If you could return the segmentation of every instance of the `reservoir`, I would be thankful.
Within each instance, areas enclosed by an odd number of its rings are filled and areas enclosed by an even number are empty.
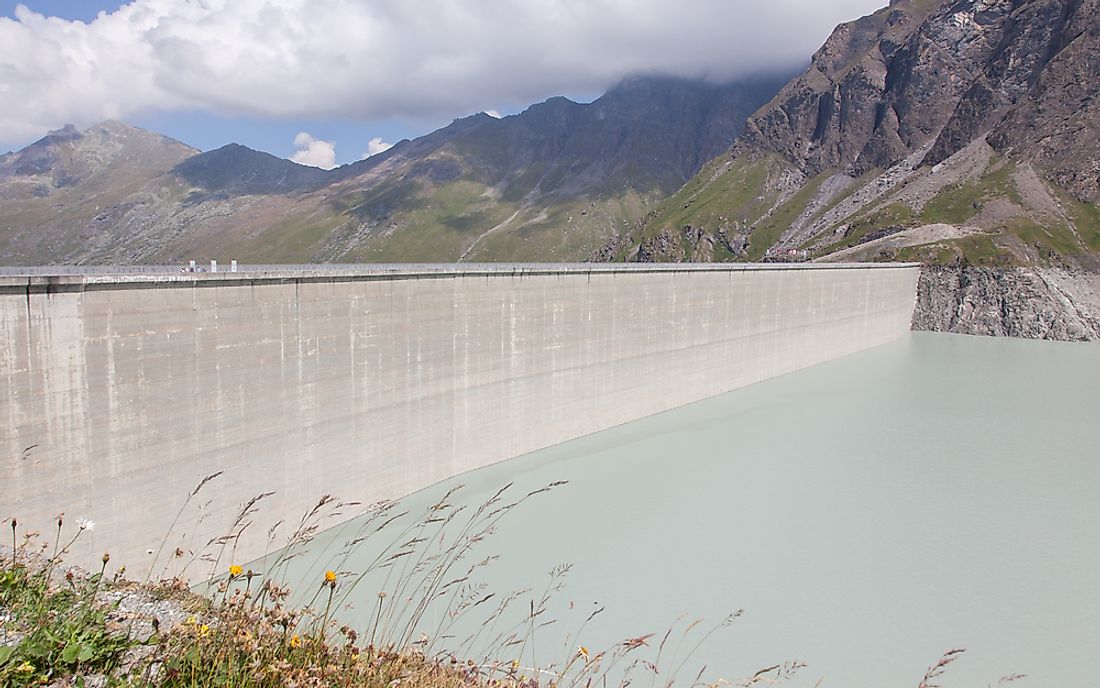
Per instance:
[[[894,342],[474,471],[401,500],[400,509],[419,516],[450,487],[463,485],[452,500],[476,507],[509,482],[514,498],[555,481],[569,481],[512,509],[454,570],[458,575],[484,557],[499,557],[470,576],[497,596],[474,611],[489,610],[512,589],[534,589],[504,613],[521,620],[557,565],[572,565],[539,624],[552,619],[524,647],[524,662],[541,665],[568,655],[581,643],[594,652],[629,637],[656,633],[648,642],[655,647],[671,622],[683,616],[668,645],[691,646],[704,630],[740,608],[744,615],[703,641],[677,676],[687,686],[705,663],[704,680],[735,680],[789,659],[806,663],[788,686],[914,686],[946,649],[968,649],[940,681],[946,686],[993,686],[1005,674],[1027,674],[1017,686],[1096,686],[1096,671],[1086,659],[1100,655],[1100,346],[911,332]],[[354,547],[346,561],[340,554],[347,542],[365,533],[362,517],[322,533],[287,563],[285,580],[311,597],[325,568],[339,568],[342,591],[379,556],[380,544],[403,527],[400,519]],[[361,580],[338,617],[365,629],[377,615],[378,589],[392,583],[395,565]],[[457,647],[484,626],[470,612],[431,646]],[[444,612],[431,608],[417,632],[432,633],[448,623]],[[708,620],[679,644],[682,627],[700,617]],[[605,609],[585,626],[579,641],[573,635],[592,610]],[[649,674],[637,674],[634,682],[649,685]],[[714,359],[715,368],[737,363]]]

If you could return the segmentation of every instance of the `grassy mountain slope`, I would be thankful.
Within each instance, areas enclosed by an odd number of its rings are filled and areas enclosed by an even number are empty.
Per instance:
[[[303,248],[318,259],[362,261],[469,260],[577,260],[585,257],[690,178],[703,162],[727,147],[749,113],[779,88],[774,82],[718,86],[676,79],[645,77],[630,79],[590,105],[555,97],[518,115],[497,120],[483,114],[464,119],[436,133],[430,145],[398,149],[380,164],[359,163],[345,171],[343,180],[324,191],[335,222],[311,233],[326,235],[320,243]],[[293,220],[274,229],[281,234],[310,234]]]
[[[233,144],[201,155],[184,147],[122,172],[114,163],[69,183],[68,190],[100,206],[73,205],[71,212],[53,217],[50,202],[34,200],[13,159],[32,155],[30,149],[0,159],[0,170],[12,169],[0,182],[0,263],[113,262],[175,262],[189,258],[231,258],[251,262],[520,260],[580,260],[621,232],[694,175],[705,161],[727,149],[748,115],[778,91],[781,81],[765,80],[725,85],[663,77],[634,77],[587,105],[557,97],[500,120],[483,114],[465,118],[415,141],[403,141],[383,154],[329,172],[305,167]],[[85,147],[99,127],[82,134],[70,129],[53,144],[60,151]],[[149,151],[128,149],[128,140],[111,140],[120,161],[150,155]],[[38,177],[60,174],[49,160],[43,160]]]

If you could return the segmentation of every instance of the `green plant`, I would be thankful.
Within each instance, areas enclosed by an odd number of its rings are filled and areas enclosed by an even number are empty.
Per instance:
[[[278,688],[303,685],[388,687],[398,683],[415,688],[588,686],[594,683],[626,685],[637,672],[649,672],[655,683],[662,661],[673,667],[659,679],[668,685],[709,632],[694,642],[699,621],[685,625],[677,643],[671,627],[654,650],[652,633],[627,639],[600,652],[580,645],[583,628],[599,611],[590,614],[574,633],[567,635],[560,651],[542,651],[551,661],[535,661],[535,630],[546,626],[550,600],[571,567],[555,567],[545,588],[524,609],[525,590],[499,595],[473,582],[474,573],[496,558],[471,555],[488,539],[502,518],[526,501],[566,484],[558,481],[512,498],[509,484],[478,505],[463,506],[454,487],[416,515],[401,510],[396,502],[371,506],[342,553],[316,579],[309,599],[293,604],[286,578],[288,561],[304,556],[323,524],[353,505],[326,495],[302,516],[286,547],[265,561],[262,574],[232,562],[202,596],[189,593],[181,577],[136,584],[104,577],[109,557],[104,555],[100,572],[89,576],[59,569],[62,557],[90,524],[84,523],[66,543],[61,517],[51,554],[28,533],[19,544],[16,519],[12,519],[13,554],[0,570],[0,611],[7,610],[21,632],[16,643],[0,647],[0,684],[23,687],[66,679],[80,686],[86,676],[105,675],[109,685],[173,688]],[[119,623],[117,593],[136,590],[191,611],[183,622],[165,626],[153,617],[151,634],[142,637],[132,623]],[[186,563],[232,561],[235,545],[265,494],[247,501],[225,535],[212,539]],[[367,627],[354,629],[337,620],[339,608],[354,595],[374,601],[375,608]],[[360,571],[347,570],[348,556],[368,538],[385,539],[376,558]],[[474,633],[460,643],[450,636],[459,618],[485,612]],[[776,679],[793,672],[801,665],[792,663],[763,670],[753,680]],[[217,474],[205,478],[187,498],[188,504]],[[509,608],[524,610],[518,617],[504,618]],[[643,656],[648,647],[657,653],[652,659]],[[736,614],[714,628],[732,624]],[[187,556],[181,546],[173,558]]]
[[[83,521],[66,545],[55,544],[51,557],[43,560],[30,546],[34,538],[27,538],[21,546],[16,541],[17,520],[11,519],[13,542],[11,557],[0,571],[0,608],[8,611],[11,630],[19,640],[15,644],[0,646],[0,684],[7,686],[29,686],[80,673],[108,673],[117,667],[125,651],[136,644],[125,630],[111,628],[106,609],[95,600],[101,588],[109,555],[104,554],[100,572],[90,576],[79,576],[69,569],[59,582],[55,574],[63,556],[89,525]],[[59,544],[63,534],[63,516],[57,519]]]

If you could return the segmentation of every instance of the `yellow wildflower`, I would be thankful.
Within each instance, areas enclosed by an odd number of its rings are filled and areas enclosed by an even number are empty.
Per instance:
[[[200,637],[204,637],[208,634],[210,629],[208,625],[204,624],[199,627],[199,633]]]
[[[300,636],[294,633],[290,639],[290,643],[291,647],[295,647],[295,648],[300,646],[301,642]]]
[[[336,578],[336,573],[330,569],[325,572],[325,581],[329,583],[335,582]]]
[[[229,568],[229,572],[231,577],[236,577],[242,574],[243,570],[240,565],[231,565]]]

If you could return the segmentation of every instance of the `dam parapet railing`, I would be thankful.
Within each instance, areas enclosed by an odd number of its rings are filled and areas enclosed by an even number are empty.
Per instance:
[[[237,543],[239,562],[264,553],[268,524],[296,520],[326,493],[366,504],[399,497],[464,472],[891,341],[910,330],[919,267],[907,264],[491,264],[443,265],[238,265],[238,272],[180,272],[180,266],[3,268],[0,277],[0,515],[46,532],[59,511],[97,521],[97,529],[79,541],[74,563],[96,563],[104,551],[139,573],[147,552],[159,548],[182,501],[204,476],[225,471],[203,491],[211,506],[200,524],[189,523],[188,537],[197,544],[222,535],[247,499],[267,491],[264,516]]]
[[[397,276],[502,275],[530,275],[576,273],[735,272],[767,271],[888,269],[920,267],[918,263],[571,263],[490,262],[486,263],[412,263],[240,264],[231,269],[223,264],[215,270],[200,264],[195,270],[191,266],[178,264],[154,265],[68,265],[46,266],[0,266],[0,284],[11,284],[27,278],[61,278],[84,279],[92,283],[103,281],[200,281],[267,278],[276,279],[318,277],[326,279],[336,277],[391,278]]]

